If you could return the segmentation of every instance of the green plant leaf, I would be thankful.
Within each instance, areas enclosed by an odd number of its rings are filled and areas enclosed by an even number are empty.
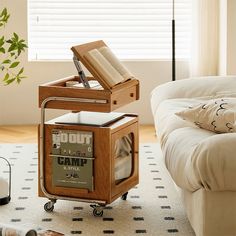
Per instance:
[[[5,52],[5,48],[1,47],[0,49],[0,53],[1,51],[4,55],[6,51]]]
[[[21,77],[18,77],[22,79],[27,78],[26,76],[19,76]]]
[[[5,73],[7,74],[5,75],[3,81],[7,81],[9,78],[9,73]]]
[[[13,68],[17,67],[20,62],[16,61],[18,62],[13,62],[10,66],[9,68]]]
[[[7,59],[3,61],[2,64],[10,64],[11,62],[11,60]]]
[[[0,16],[3,17],[1,16],[6,16],[7,14],[7,8],[4,8],[2,11]]]
[[[24,51],[24,48],[28,48],[28,46],[26,44],[22,43],[21,45]]]
[[[15,77],[11,79],[10,79],[5,82],[5,85],[8,85],[15,81],[16,77]]]
[[[23,73],[24,69],[24,67],[22,67],[20,71],[19,71],[17,75],[19,75]]]
[[[1,48],[4,44],[5,42],[4,37],[3,35],[0,39],[0,46]]]
[[[10,48],[9,46],[8,52],[10,52],[17,49],[15,45],[13,44],[11,44]]]
[[[8,14],[7,9],[8,8],[4,8],[1,13],[0,16],[0,27],[3,26],[5,26],[6,22],[7,23],[10,16],[10,14]]]
[[[18,41],[19,40],[19,36],[14,32],[13,34],[16,41]]]
[[[6,24],[10,16],[10,14],[8,14],[5,18]]]

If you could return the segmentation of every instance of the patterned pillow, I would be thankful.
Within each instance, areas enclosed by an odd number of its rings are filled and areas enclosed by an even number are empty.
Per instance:
[[[228,98],[219,98],[206,101],[202,102],[199,104],[188,108],[179,112],[175,113],[178,116],[185,120],[192,122],[200,128],[206,129],[217,133],[236,132],[236,123],[235,125],[236,117],[236,98],[226,97]]]

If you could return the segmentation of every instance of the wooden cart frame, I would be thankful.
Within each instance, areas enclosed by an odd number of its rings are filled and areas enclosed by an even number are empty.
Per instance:
[[[39,166],[39,180],[40,184],[39,191],[39,195],[47,198],[51,200],[44,205],[44,209],[49,212],[53,211],[55,202],[58,200],[64,200],[77,201],[91,203],[93,208],[93,212],[94,216],[102,216],[104,207],[108,204],[115,200],[116,198],[121,197],[124,201],[127,198],[128,190],[138,184],[138,124],[136,115],[129,114],[127,115],[132,122],[127,122],[128,126],[120,128],[118,133],[116,128],[113,135],[115,140],[119,137],[130,132],[134,133],[133,144],[134,146],[132,147],[133,151],[132,162],[132,175],[126,179],[128,180],[123,182],[125,183],[123,185],[121,181],[121,186],[116,187],[116,185],[108,183],[111,187],[110,192],[112,193],[104,200],[93,198],[79,197],[75,196],[71,197],[64,196],[63,194],[52,194],[46,189],[45,184],[45,172],[44,168],[45,164],[45,118],[45,113],[47,106],[48,102],[54,101],[55,102],[62,102],[60,101],[69,102],[81,102],[81,100],[77,98],[57,97],[50,97],[45,99],[41,105],[41,114],[40,133]],[[86,195],[87,191],[82,189],[78,191],[82,193],[80,194]],[[110,144],[112,150],[115,144],[113,140]],[[79,131],[81,126],[77,126]],[[112,157],[111,162],[114,162]],[[114,168],[114,163],[112,163],[112,164]],[[134,120],[136,121],[134,124]],[[119,125],[116,126],[119,127]]]
[[[70,110],[78,112],[80,111],[110,112],[116,109],[139,99],[139,81],[135,78],[116,85],[113,87],[109,87],[103,79],[85,59],[83,56],[86,51],[105,45],[103,41],[98,41],[88,44],[76,46],[72,48],[74,54],[78,57],[91,73],[94,77],[88,77],[88,80],[95,79],[102,85],[103,89],[101,90],[96,90],[85,88],[80,88],[66,87],[65,85],[67,81],[80,81],[80,76],[71,76],[48,83],[39,86],[39,106],[41,109],[41,118],[39,130],[39,196],[48,198],[50,201],[43,206],[46,211],[53,211],[54,205],[58,199],[65,200],[87,202],[92,204],[93,209],[93,214],[96,216],[102,216],[105,205],[110,203],[119,197],[121,197],[124,201],[127,198],[128,190],[138,184],[138,116],[130,114],[130,118],[125,121],[126,123],[120,125],[125,131],[120,131],[121,135],[132,129],[134,133],[135,147],[133,147],[133,168],[131,176],[129,177],[116,187],[116,185],[111,185],[109,196],[101,198],[99,195],[88,194],[86,198],[86,191],[81,190],[81,197],[73,196],[67,196],[59,191],[55,194],[50,193],[45,186],[45,172],[44,168],[45,164],[45,115],[47,107],[48,108]],[[128,128],[126,130],[124,124],[128,124]],[[112,149],[114,147],[114,143],[110,143]],[[122,129],[117,126],[114,130]],[[114,166],[114,160],[110,164]],[[118,137],[116,133],[113,137]]]

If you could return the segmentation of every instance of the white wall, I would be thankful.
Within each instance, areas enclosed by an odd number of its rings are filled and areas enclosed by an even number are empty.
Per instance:
[[[227,3],[227,74],[230,75],[235,75],[236,73],[236,13],[235,15],[236,9],[236,1],[234,0],[228,0]]]
[[[25,72],[28,78],[23,81],[21,85],[4,86],[0,85],[0,124],[29,124],[38,123],[40,118],[40,111],[38,107],[38,85],[46,82],[55,80],[69,75],[76,74],[76,71],[72,62],[27,62],[27,53],[21,58],[25,68]],[[141,90],[141,99],[134,103],[130,104],[120,110],[127,112],[135,112],[140,114],[140,122],[148,124],[153,123],[150,107],[149,100],[151,90],[156,86],[171,80],[171,63],[167,61],[126,61],[125,64],[140,80]],[[16,31],[22,37],[26,39],[27,37],[27,0],[19,0],[15,1],[11,0],[1,0],[1,7],[6,6],[11,14],[11,19],[6,29],[6,33]],[[187,62],[177,62],[177,78],[179,79],[188,77],[188,66]],[[49,118],[58,114],[59,113],[50,112]]]
[[[227,0],[220,0],[220,19],[219,24],[220,22],[220,27],[219,34],[220,32],[219,43],[220,41],[219,50],[219,74],[222,75],[226,75],[227,73]]]
[[[220,66],[219,71],[220,75],[235,75],[236,73],[236,19],[236,1],[234,0],[220,0],[220,47],[219,64]]]

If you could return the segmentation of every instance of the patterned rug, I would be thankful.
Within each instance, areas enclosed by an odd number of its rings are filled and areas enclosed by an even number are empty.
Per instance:
[[[37,144],[0,144],[0,156],[7,157],[12,166],[12,177],[13,181],[12,192],[12,200],[8,205],[0,206],[0,222],[5,223],[19,225],[17,226],[25,225],[39,228],[56,230],[67,235],[73,235],[80,234],[86,236],[91,235],[98,236],[107,234],[121,236],[141,235],[152,236],[166,236],[170,235],[183,236],[194,236],[193,231],[186,217],[180,198],[164,165],[160,148],[157,144],[148,144],[140,145],[140,181],[139,185],[130,190],[126,201],[118,199],[104,209],[103,217],[94,217],[92,213],[92,209],[88,203],[58,200],[52,213],[45,212],[43,208],[48,199],[37,197]],[[7,167],[1,163],[0,176],[7,177]]]

